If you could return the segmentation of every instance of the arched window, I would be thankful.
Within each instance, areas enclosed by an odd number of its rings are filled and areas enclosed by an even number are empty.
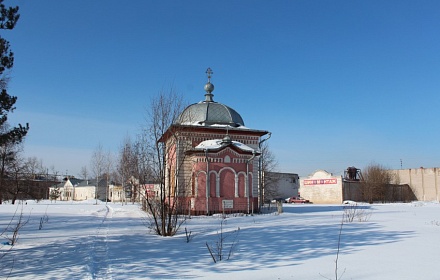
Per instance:
[[[231,161],[231,159],[227,154],[224,159],[225,164],[226,163],[230,163]]]

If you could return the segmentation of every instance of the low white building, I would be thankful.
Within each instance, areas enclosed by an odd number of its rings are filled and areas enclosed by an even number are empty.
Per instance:
[[[55,185],[49,188],[49,197],[51,197],[53,193],[57,193],[58,198],[56,199],[59,200],[67,201],[69,200],[73,200],[74,196],[74,188],[83,180],[81,180],[74,178],[65,178],[62,182]]]
[[[330,173],[324,170],[318,170],[306,178],[300,178],[300,190],[299,190],[301,197],[306,199],[313,203],[322,204],[343,203],[343,180],[342,176],[334,176]]]
[[[97,199],[105,201],[108,196],[108,190],[107,183],[106,179],[99,180],[99,184],[97,185],[95,180],[85,180],[73,178],[66,178],[63,182],[49,188],[49,194],[56,192],[60,193],[57,200],[67,201],[72,200],[78,201],[92,199]]]
[[[109,200],[112,202],[122,202],[126,201],[126,193],[123,188],[122,185],[115,185],[111,184],[109,187]]]

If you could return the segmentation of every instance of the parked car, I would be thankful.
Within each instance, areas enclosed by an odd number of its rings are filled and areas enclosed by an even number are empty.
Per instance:
[[[283,198],[275,198],[271,200],[271,203],[284,202],[285,202],[285,199]]]
[[[306,203],[310,203],[310,201],[305,199],[301,197],[290,197],[286,199],[286,202],[289,203],[302,203],[302,204]]]

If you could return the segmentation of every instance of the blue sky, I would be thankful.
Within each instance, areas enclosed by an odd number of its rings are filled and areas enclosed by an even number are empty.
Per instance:
[[[30,122],[31,128],[25,142],[25,155],[43,159],[43,164],[60,172],[78,175],[82,166],[90,166],[91,153],[101,144],[104,150],[116,153],[125,137],[136,135],[143,124],[150,99],[160,91],[173,85],[190,105],[204,99],[205,70],[209,67],[213,68],[214,100],[232,107],[241,114],[247,127],[272,131],[270,145],[279,163],[279,170],[306,176],[318,168],[340,175],[349,166],[364,167],[371,163],[378,163],[390,168],[438,167],[440,155],[439,143],[440,65],[440,1],[367,1],[291,0],[269,1],[252,0],[228,1],[156,1],[134,0],[128,1],[100,0],[56,1],[6,0],[6,5],[20,5],[21,18],[15,30],[0,33],[10,42],[16,58],[9,89],[10,94],[18,96],[17,109],[10,117],[11,124]]]

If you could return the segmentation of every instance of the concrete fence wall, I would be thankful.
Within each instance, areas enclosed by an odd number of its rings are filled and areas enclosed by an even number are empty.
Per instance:
[[[439,201],[440,168],[419,168],[415,169],[410,169],[390,170],[396,177],[397,183],[402,184],[408,184],[412,189],[417,199],[421,201]]]

